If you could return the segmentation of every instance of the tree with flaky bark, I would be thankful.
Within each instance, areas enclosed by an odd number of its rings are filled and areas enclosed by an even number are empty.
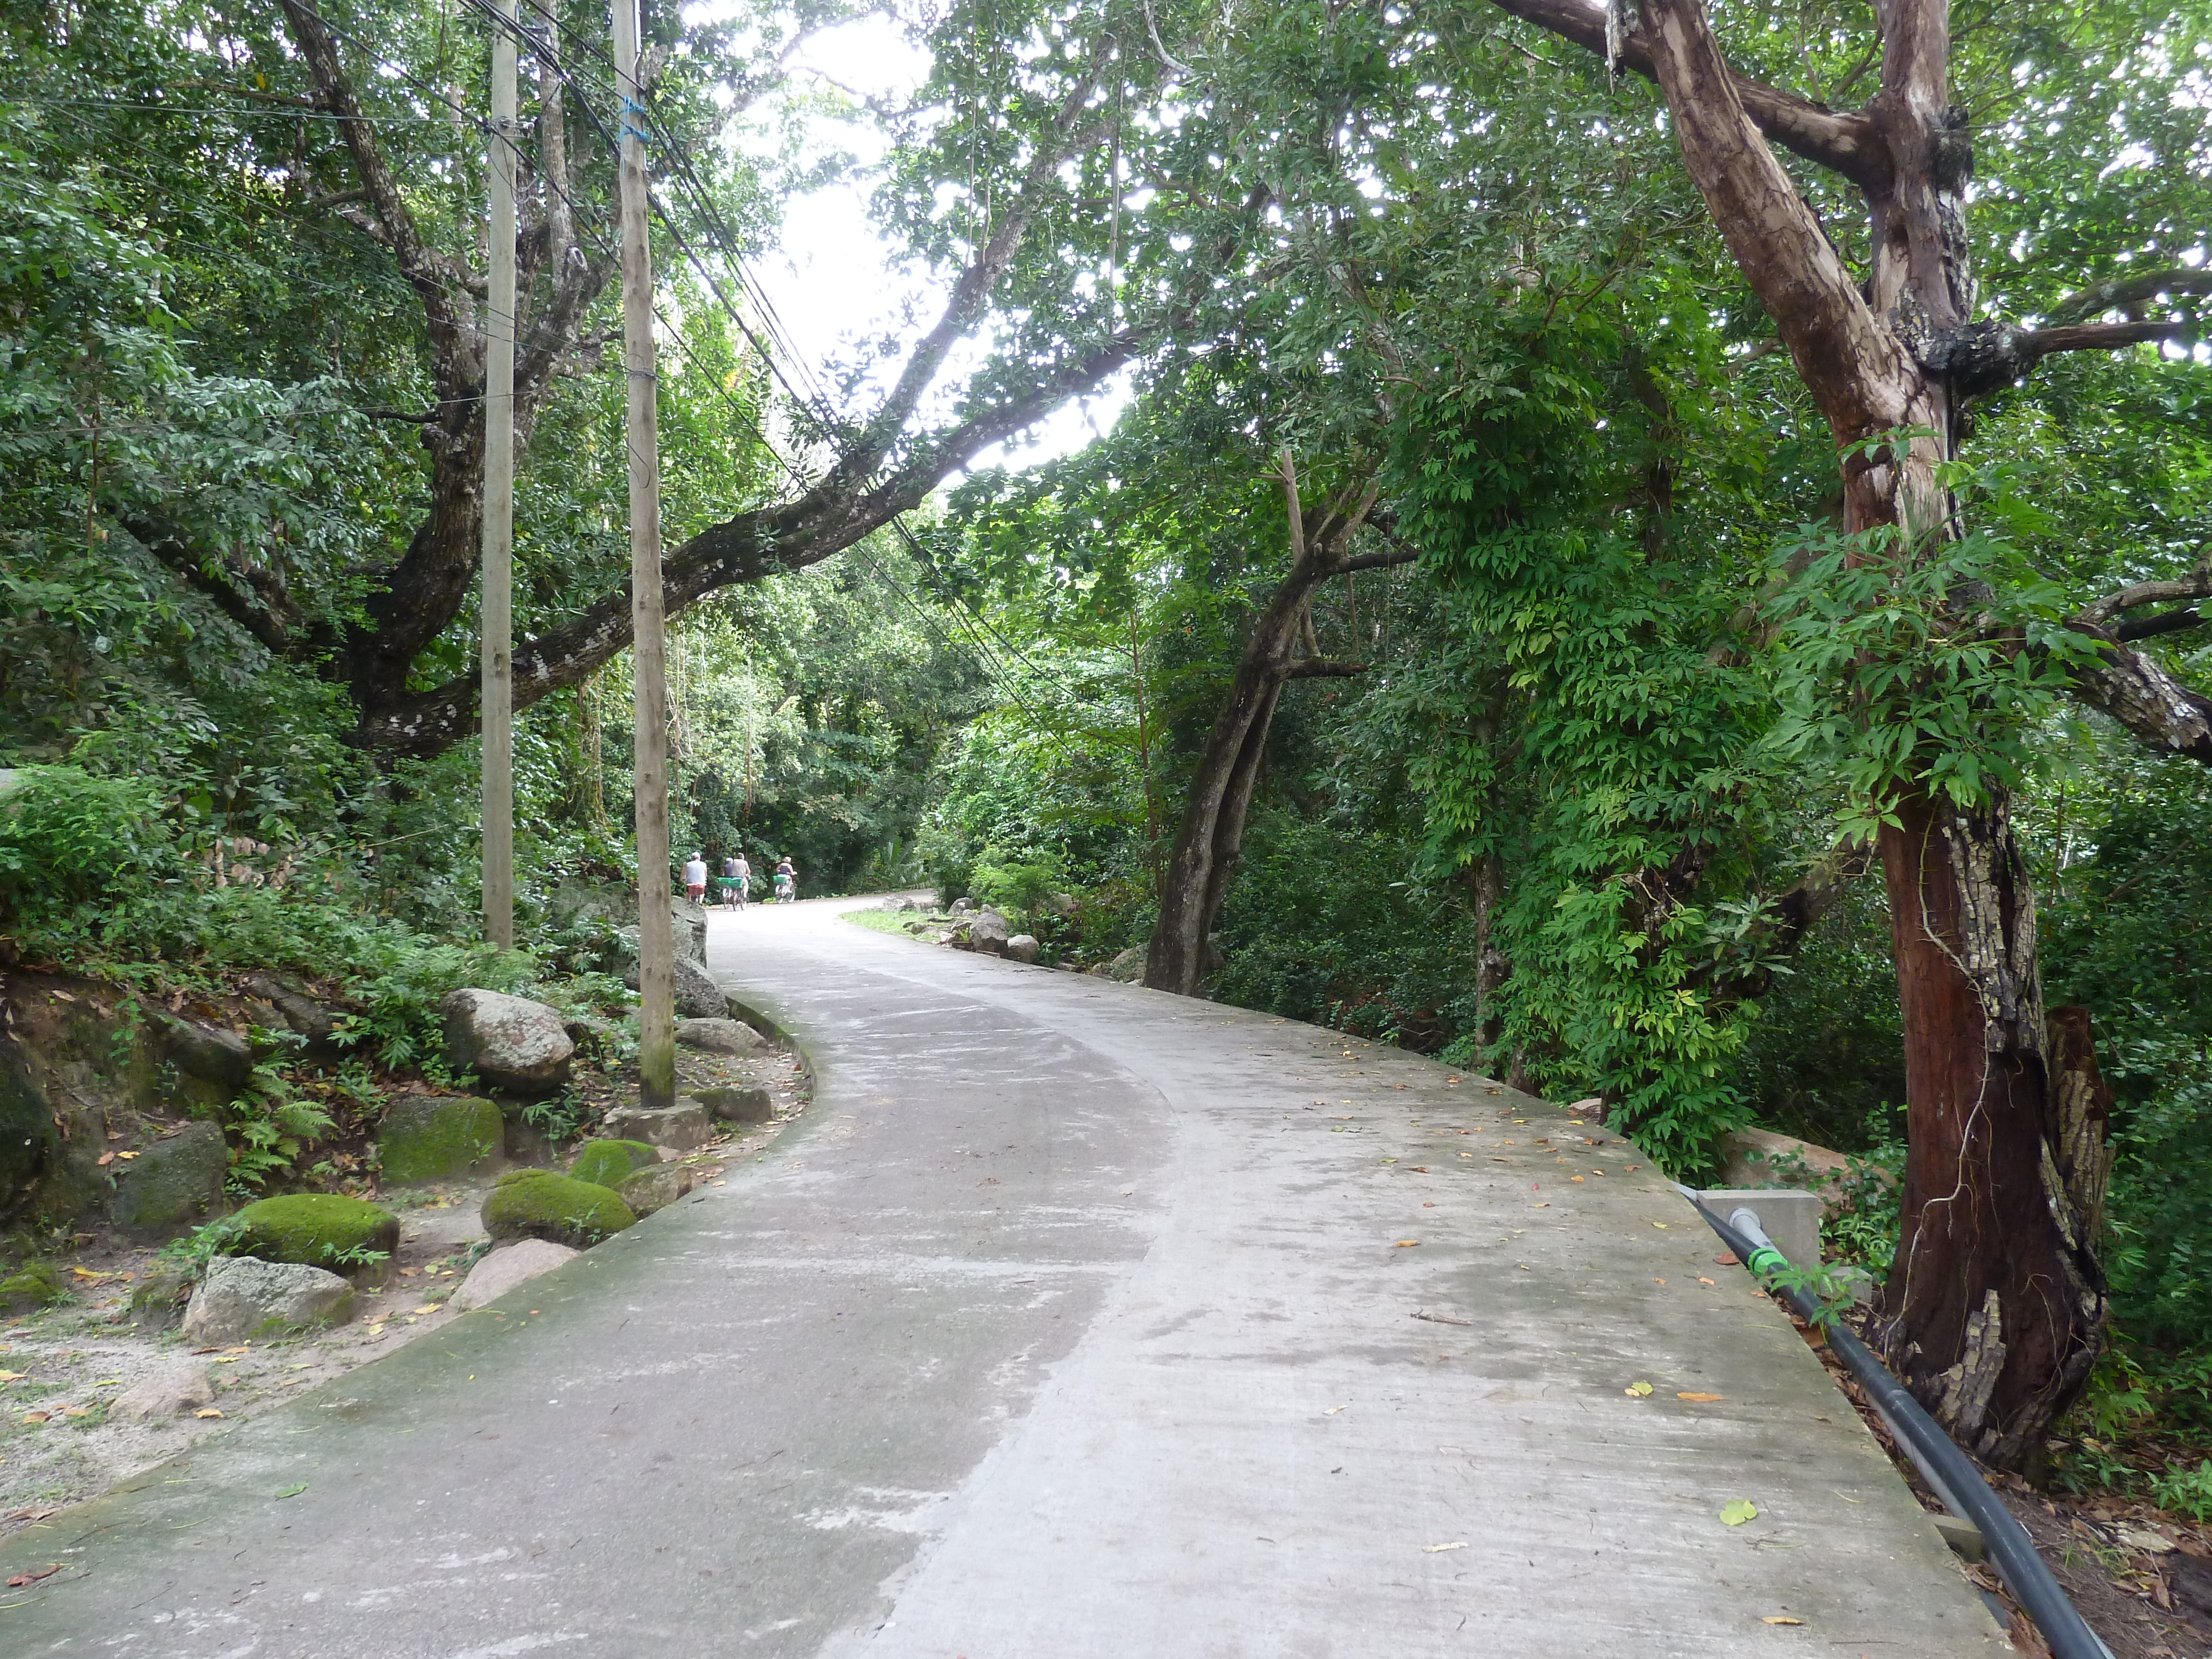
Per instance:
[[[1838,110],[1733,69],[1702,0],[1496,0],[1504,10],[1657,83],[1690,176],[1837,444],[1851,556],[1905,577],[1939,564],[1961,528],[1950,467],[1969,433],[1972,401],[2018,381],[2053,354],[2195,339],[2192,297],[2212,290],[2212,276],[2195,266],[2130,276],[2085,289],[2033,326],[1979,315],[1968,194],[1973,167],[1972,119],[1951,89],[1952,25],[1947,0],[1880,0],[1865,65],[1878,88],[1863,107]],[[1878,850],[1888,892],[1907,1053],[1910,1139],[1901,1243],[1881,1314],[1889,1358],[1960,1440],[1993,1462],[2014,1467],[2035,1455],[2052,1418],[2078,1395],[2100,1349],[2106,1297],[2094,1242],[2106,1164],[2094,1061],[2081,1023],[2044,1009],[2036,957],[2034,904],[2001,780],[1960,788],[1910,766],[1881,792]],[[2127,585],[2070,619],[2089,647],[2063,653],[2070,692],[2156,747],[2212,762],[2212,703],[2138,644],[2148,630],[2122,620],[2151,605],[2172,606],[2152,628],[2194,624],[2193,603],[2212,593],[2212,562],[2185,577]],[[1866,268],[1855,274],[1777,148],[1855,187],[1866,212]],[[1969,633],[1987,609],[1988,592],[1964,583],[1942,597],[1942,626]]]

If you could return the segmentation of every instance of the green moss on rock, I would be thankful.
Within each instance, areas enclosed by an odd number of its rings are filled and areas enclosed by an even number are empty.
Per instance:
[[[47,1263],[32,1263],[17,1273],[0,1281],[0,1310],[33,1310],[58,1304],[70,1299],[58,1271]]]
[[[477,1169],[497,1157],[503,1143],[503,1121],[496,1105],[480,1097],[403,1097],[389,1105],[377,1130],[380,1167],[386,1180],[403,1183],[450,1179]]]
[[[636,1217],[609,1188],[548,1170],[518,1170],[503,1178],[482,1206],[482,1218],[487,1232],[498,1243],[531,1237],[582,1249],[633,1224]]]
[[[658,1160],[658,1149],[645,1142],[619,1139],[596,1139],[586,1143],[580,1151],[568,1172],[571,1178],[614,1189],[629,1174]]]
[[[236,1212],[238,1236],[229,1253],[256,1257],[264,1261],[302,1264],[344,1273],[383,1265],[363,1258],[374,1252],[386,1258],[397,1249],[401,1227],[397,1217],[373,1203],[333,1194],[295,1194],[259,1200]]]

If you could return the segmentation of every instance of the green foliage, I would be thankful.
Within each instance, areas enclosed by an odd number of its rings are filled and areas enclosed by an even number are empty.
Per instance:
[[[289,1171],[307,1146],[334,1127],[331,1115],[313,1103],[299,1098],[281,1066],[264,1060],[255,1065],[246,1085],[221,1109],[227,1137],[230,1143],[230,1167],[225,1185],[234,1197],[246,1197],[263,1188],[270,1177]]]
[[[1991,789],[2020,790],[2036,770],[2036,730],[2057,708],[2075,672],[2097,654],[2097,642],[2065,625],[2071,609],[2064,589],[2027,568],[2007,542],[1981,529],[1932,547],[1905,548],[1891,528],[1847,538],[1810,528],[1781,553],[1785,564],[1808,559],[1803,574],[1782,593],[1774,607],[1783,641],[1775,688],[1782,711],[1771,740],[1785,756],[1813,759],[1845,793],[1838,828],[1844,838],[1864,841],[1895,817],[1893,803],[1904,789],[1940,793],[1962,807],[1979,803]],[[1963,613],[1956,599],[1964,592],[1993,596]]]
[[[248,1253],[239,1245],[246,1227],[239,1213],[234,1212],[197,1226],[183,1237],[167,1242],[157,1255],[160,1261],[183,1269],[196,1279],[216,1257]]]
[[[978,903],[994,908],[1026,925],[1034,923],[1044,897],[1066,884],[1066,872],[1052,860],[1026,861],[1009,856],[999,848],[988,848],[977,857],[967,890]]]
[[[36,766],[20,769],[0,793],[0,920],[32,919],[73,906],[144,895],[175,867],[173,837],[158,788],[145,778],[97,775],[73,767]]]

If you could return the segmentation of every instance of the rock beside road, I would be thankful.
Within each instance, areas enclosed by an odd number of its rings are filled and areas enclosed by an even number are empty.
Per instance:
[[[540,1238],[526,1237],[490,1250],[474,1267],[447,1304],[459,1312],[481,1308],[516,1288],[550,1272],[581,1254],[573,1247]]]
[[[1012,935],[1006,942],[1003,953],[1008,959],[1027,964],[1033,964],[1037,961],[1041,950],[1040,941],[1032,935],[1026,933]]]
[[[675,1011],[683,1020],[717,1020],[727,1018],[728,1000],[702,963],[679,953],[674,959]],[[640,989],[639,970],[634,964],[625,975],[624,983],[633,991]]]
[[[765,1048],[768,1041],[744,1022],[726,1018],[702,1018],[681,1019],[676,1024],[675,1039],[678,1044],[703,1052],[742,1056]]]
[[[586,1143],[579,1151],[568,1172],[572,1178],[614,1189],[633,1171],[658,1161],[659,1154],[657,1148],[641,1141],[611,1139],[596,1139]]]
[[[300,1263],[264,1261],[250,1255],[214,1260],[186,1310],[181,1332],[185,1343],[199,1346],[226,1346],[313,1327],[343,1323],[352,1316],[354,1289],[337,1274]]]
[[[763,1086],[744,1087],[716,1087],[694,1091],[691,1096],[715,1121],[741,1124],[767,1123],[773,1117],[773,1101],[769,1091]]]
[[[568,1082],[574,1046],[556,1012],[538,1002],[472,987],[452,991],[439,1005],[445,1022],[448,1064],[457,1072],[473,1068],[489,1085],[519,1094],[538,1095],[554,1092]]]
[[[485,1199],[480,1213],[486,1231],[495,1242],[507,1243],[524,1238],[541,1239],[582,1249],[635,1224],[635,1215],[610,1188],[546,1170],[532,1170],[512,1172]]]
[[[713,1133],[708,1111],[702,1105],[680,1105],[656,1110],[636,1107],[620,1107],[607,1114],[601,1127],[608,1138],[641,1141],[678,1151],[690,1151],[704,1145]]]
[[[201,1363],[182,1364],[145,1378],[116,1395],[109,1407],[109,1419],[132,1423],[166,1420],[184,1413],[214,1406],[216,1391],[209,1368]]]
[[[615,1190],[623,1203],[637,1216],[643,1218],[677,1201],[692,1189],[692,1171],[678,1163],[659,1163],[636,1170],[619,1182]]]
[[[994,955],[1004,953],[1009,936],[1009,926],[1005,917],[994,910],[985,909],[975,914],[969,924],[968,940],[970,949]]]
[[[396,1215],[371,1202],[336,1194],[301,1194],[258,1200],[238,1212],[240,1255],[269,1262],[307,1265],[342,1273],[380,1279],[399,1243],[400,1224]]]
[[[1091,970],[1120,981],[1135,983],[1143,980],[1147,967],[1147,951],[1145,946],[1133,946],[1122,951],[1100,968]]]

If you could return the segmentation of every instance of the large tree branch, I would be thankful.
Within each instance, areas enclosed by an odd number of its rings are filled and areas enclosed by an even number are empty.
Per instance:
[[[2022,380],[2046,356],[2069,351],[2118,349],[2153,342],[2188,342],[2198,337],[2203,326],[2193,319],[2079,324],[2029,331],[2001,322],[1981,322],[1933,337],[1923,349],[1923,360],[1929,368],[1946,376],[1954,397],[1967,398],[1983,395]]]
[[[1332,574],[1347,574],[1405,565],[1415,562],[1419,556],[1417,550],[1395,546],[1388,550],[1341,561],[1333,567]]]
[[[295,40],[314,78],[321,104],[335,115],[380,231],[380,238],[392,248],[404,277],[421,296],[432,342],[440,357],[474,364],[476,356],[465,274],[422,239],[377,139],[374,124],[365,114],[338,57],[336,43],[319,15],[297,0],[282,1]]]
[[[2052,325],[2082,321],[2113,309],[2132,312],[2154,301],[2184,295],[2212,295],[2212,267],[2182,267],[2095,283],[2056,303],[2048,316]]]
[[[1735,259],[1788,345],[1801,376],[1839,438],[1854,441],[1907,424],[1919,375],[1896,336],[1876,317],[1818,221],[1749,117],[1699,0],[1646,0],[1641,33],[1671,113],[1687,167]]]
[[[273,653],[283,655],[295,643],[289,626],[270,604],[270,584],[252,584],[258,592],[251,599],[232,580],[215,574],[182,539],[164,527],[147,520],[125,520],[123,526],[161,563],[178,575],[190,588],[209,600],[224,617]]]
[[[1838,111],[1730,71],[1729,75],[1743,112],[1765,136],[1799,156],[1833,170],[1871,193],[1887,189],[1893,167],[1889,152],[1872,119],[1863,112]],[[1606,52],[1606,7],[1577,0],[1494,0],[1502,10],[1603,57]],[[1632,31],[1622,39],[1619,65],[1650,79],[1658,79],[1650,41],[1641,31]]]
[[[1352,678],[1369,672],[1371,665],[1322,657],[1306,657],[1293,660],[1285,670],[1285,678],[1292,679],[1326,678]]]
[[[2154,657],[2130,648],[2110,632],[2078,620],[2072,629],[2101,641],[2106,647],[2090,665],[2078,673],[2072,688],[2077,699],[2112,717],[2148,747],[2159,751],[2181,755],[2212,766],[2212,700],[2183,684]]]

